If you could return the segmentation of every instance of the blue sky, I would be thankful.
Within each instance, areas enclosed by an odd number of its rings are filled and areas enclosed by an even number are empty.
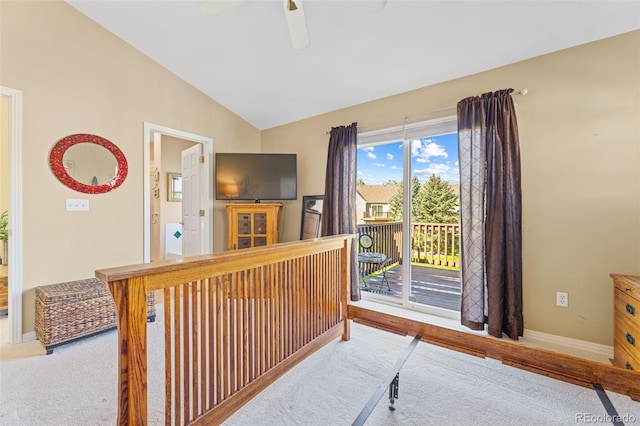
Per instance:
[[[459,183],[459,173],[457,139],[457,132],[445,135],[413,140],[411,144],[412,148],[412,176],[416,174],[421,182],[425,182],[433,173],[445,181],[451,183]],[[383,184],[390,180],[402,181],[403,143],[399,141],[386,144],[357,149],[357,179],[361,179],[368,185]]]

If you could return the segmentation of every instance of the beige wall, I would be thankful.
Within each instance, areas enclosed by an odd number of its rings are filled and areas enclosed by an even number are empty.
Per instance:
[[[24,260],[23,328],[25,333],[34,329],[34,286],[91,277],[96,269],[143,261],[143,198],[149,194],[143,194],[143,121],[213,138],[215,151],[259,151],[261,133],[256,129],[63,2],[4,2],[0,4],[0,37],[2,44],[0,55],[0,84],[23,92],[23,162]],[[49,170],[48,157],[51,148],[60,138],[75,133],[92,133],[110,140],[124,152],[129,166],[129,174],[123,185],[108,194],[96,195],[81,194],[63,186]],[[225,236],[224,207],[216,202],[214,221],[214,250],[223,250]],[[65,198],[85,198],[89,200],[90,212],[65,212]]]
[[[332,127],[356,122],[364,124],[431,111],[453,106],[463,98],[503,88],[529,89],[529,96],[516,98],[521,150],[523,205],[524,308],[525,328],[608,345],[612,345],[612,286],[609,272],[640,274],[640,31],[631,33],[536,58],[508,66],[326,114],[262,132],[263,151],[298,152],[299,158],[299,196],[323,193],[328,137],[325,133]],[[300,224],[299,205],[290,209],[284,239],[296,239]],[[555,307],[556,291],[569,292],[569,308]]]

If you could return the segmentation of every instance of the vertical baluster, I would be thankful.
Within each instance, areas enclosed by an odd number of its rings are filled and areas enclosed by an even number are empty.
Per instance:
[[[226,300],[224,292],[224,277],[222,276],[216,278],[216,302],[217,318],[215,331],[216,337],[216,404],[220,404],[226,398],[224,373],[226,365],[225,359],[223,337],[226,333],[226,325],[224,320],[225,314],[224,304]]]
[[[207,279],[200,281],[200,336],[199,334],[200,342],[200,360],[199,379],[200,387],[199,391],[200,409],[197,414],[203,413],[207,408],[207,403],[206,405],[207,397],[206,393],[207,391],[207,364],[206,360],[207,350],[206,336],[207,336],[206,320],[207,284]]]
[[[256,294],[257,290],[256,285],[256,279],[257,269],[252,269],[245,292],[245,298],[247,305],[245,312],[245,322],[248,336],[245,343],[246,347],[245,351],[248,357],[247,370],[245,376],[245,385],[253,381],[254,375],[254,368],[255,359],[254,355],[255,351],[254,330],[256,320],[255,319],[255,314],[254,305],[256,302]]]
[[[230,381],[229,388],[229,395],[233,395],[237,388],[237,369],[236,365],[237,361],[236,348],[236,331],[237,327],[236,316],[236,306],[235,302],[237,298],[237,272],[230,274],[230,283],[228,303],[229,303],[228,325],[229,329],[229,338],[228,342],[229,352],[228,356],[229,358],[229,377]]]
[[[191,289],[190,309],[191,311],[191,347],[190,352],[191,380],[192,390],[191,388],[192,402],[192,418],[197,417],[199,410],[199,399],[198,395],[199,387],[198,376],[199,378],[198,367],[199,360],[198,353],[198,339],[199,335],[198,312],[198,297],[200,281],[193,281]]]
[[[214,320],[215,296],[215,277],[207,279],[208,289],[208,308],[207,312],[208,316],[208,352],[207,356],[208,364],[208,396],[209,394],[207,409],[209,410],[213,408],[215,404],[215,394],[216,390],[215,375],[215,355],[216,345],[214,331],[216,327]]]
[[[171,424],[172,415],[174,415],[172,408],[172,400],[170,396],[172,392],[173,375],[171,373],[172,360],[174,355],[172,351],[172,329],[171,325],[172,311],[171,307],[172,303],[172,295],[175,291],[175,287],[168,287],[163,290],[164,323],[164,334],[165,356],[165,425],[168,426]]]
[[[190,296],[193,283],[189,283],[185,288],[183,294],[183,328],[182,332],[183,338],[183,364],[184,384],[183,388],[184,392],[185,414],[185,419],[187,422],[192,419],[191,411],[192,405],[191,406],[192,400],[190,384],[191,380],[190,367],[192,360],[190,357],[190,336],[191,338],[189,317],[190,309]]]
[[[185,285],[175,286],[174,299],[174,337],[175,353],[174,366],[175,378],[174,401],[176,414],[175,421],[175,425],[179,425],[183,424],[184,412],[184,405],[182,401],[182,361],[182,330],[181,326],[182,320],[182,308],[181,310],[182,294],[184,286]]]
[[[270,367],[275,366],[280,360],[281,353],[280,348],[280,286],[276,284],[276,277],[278,265],[274,264],[269,266],[270,272],[270,288],[273,295],[272,302],[273,303],[271,320],[272,334],[271,342],[272,350],[272,358]]]
[[[245,271],[243,279],[242,310],[242,328],[243,332],[242,347],[243,366],[242,371],[242,383],[243,387],[247,385],[249,381],[249,375],[250,361],[251,361],[249,349],[250,339],[249,324],[248,320],[249,316],[249,295],[248,293],[249,283],[254,274],[254,269]]]
[[[348,303],[350,296],[350,285],[351,277],[350,279],[351,271],[350,264],[351,254],[351,245],[352,243],[350,239],[345,239],[343,247],[341,251],[340,268],[341,277],[340,282],[342,283],[340,292],[342,295],[341,299],[342,303],[342,309],[343,329],[342,340],[346,341],[350,339],[350,322],[347,315]]]
[[[265,319],[266,311],[268,300],[265,291],[265,271],[263,266],[259,267],[259,272],[258,287],[259,285],[258,297],[256,301],[257,305],[257,311],[256,315],[257,319],[257,331],[256,335],[259,342],[256,346],[258,352],[257,375],[263,374],[266,370],[266,365],[267,355],[265,345],[268,328]]]
[[[243,286],[246,271],[241,271],[236,273],[236,287],[233,300],[235,304],[235,371],[236,383],[235,390],[232,394],[236,392],[242,388],[243,379],[242,375],[244,362],[242,345],[243,337],[243,313],[243,300],[244,284]]]

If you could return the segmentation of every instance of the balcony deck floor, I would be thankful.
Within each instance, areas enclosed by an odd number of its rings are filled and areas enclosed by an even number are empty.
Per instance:
[[[461,300],[461,288],[460,271],[454,271],[418,265],[411,265],[411,301],[422,304],[460,312]],[[382,282],[382,273],[372,276],[363,283],[361,281],[361,290],[389,296],[396,299],[402,299],[402,286],[403,280],[402,265],[398,264],[386,271],[386,277],[389,283],[389,289]]]

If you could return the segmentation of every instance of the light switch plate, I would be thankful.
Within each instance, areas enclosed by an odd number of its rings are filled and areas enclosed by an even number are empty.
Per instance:
[[[89,200],[87,199],[66,199],[66,210],[69,211],[88,211],[89,209]]]

